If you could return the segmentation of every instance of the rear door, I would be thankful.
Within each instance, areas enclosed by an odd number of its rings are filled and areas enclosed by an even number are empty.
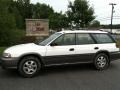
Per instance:
[[[116,46],[116,44],[113,38],[107,33],[101,33],[97,34],[92,34],[92,35],[95,39],[98,45],[100,51],[108,51],[110,55],[110,58],[114,60],[119,59],[120,59],[119,47],[118,49]]]
[[[85,62],[83,63],[88,62],[92,62],[93,59],[95,54],[98,50],[98,46],[95,42],[93,38],[92,38],[90,34],[86,33],[80,33],[76,34],[76,53],[75,51],[76,55],[76,60],[75,58],[76,62]]]

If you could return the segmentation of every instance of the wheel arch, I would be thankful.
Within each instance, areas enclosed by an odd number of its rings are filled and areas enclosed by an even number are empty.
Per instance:
[[[36,53],[28,53],[21,55],[19,58],[19,60],[17,65],[19,65],[19,64],[24,57],[31,56],[37,57],[42,65],[43,67],[44,65],[43,60],[41,55],[40,55]]]
[[[95,57],[99,54],[103,53],[107,55],[110,61],[110,52],[106,50],[101,50],[99,51],[95,54]]]

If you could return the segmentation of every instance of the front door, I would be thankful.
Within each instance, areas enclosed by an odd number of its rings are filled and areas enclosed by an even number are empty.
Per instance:
[[[47,50],[45,59],[45,63],[50,65],[51,64],[59,64],[70,63],[74,54],[75,54],[75,34],[71,33],[73,34],[64,34],[59,37],[55,40],[48,46],[47,45]]]

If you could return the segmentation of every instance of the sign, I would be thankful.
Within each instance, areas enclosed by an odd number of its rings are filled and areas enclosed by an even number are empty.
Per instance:
[[[45,19],[26,19],[26,36],[48,36],[49,34],[49,20]]]

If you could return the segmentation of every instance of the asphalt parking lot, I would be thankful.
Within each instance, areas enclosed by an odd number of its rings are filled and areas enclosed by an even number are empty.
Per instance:
[[[3,70],[0,66],[0,90],[120,90],[120,61],[113,61],[109,69],[104,71],[98,71],[94,70],[94,67],[90,64],[75,65],[69,66],[51,67],[43,69],[39,76],[32,78],[24,78],[20,77],[16,70],[11,70],[7,71]]]

